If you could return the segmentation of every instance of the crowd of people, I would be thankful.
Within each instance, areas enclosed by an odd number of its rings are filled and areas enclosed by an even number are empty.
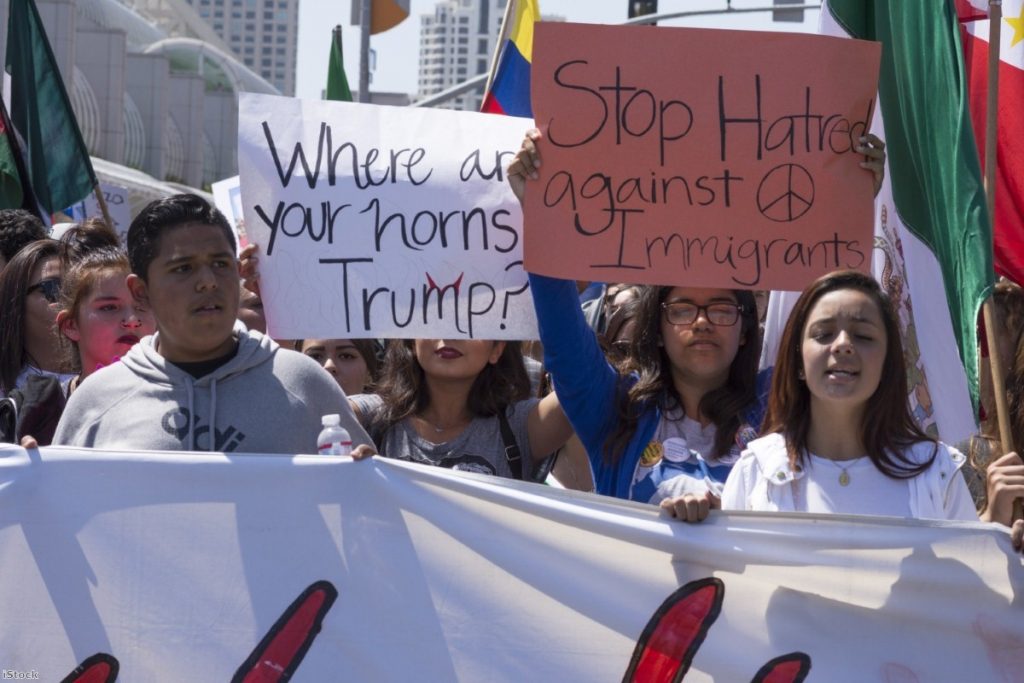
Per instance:
[[[475,339],[270,339],[259,292],[259,253],[252,245],[238,253],[234,233],[224,216],[199,196],[183,194],[152,202],[132,221],[125,246],[103,221],[87,220],[53,241],[37,218],[24,211],[0,211],[0,409],[0,434],[7,441],[103,448],[314,454],[323,415],[337,414],[360,459],[375,455],[582,490],[659,506],[671,517],[698,523],[714,509],[868,514],[915,518],[991,521],[1013,527],[1015,545],[1020,548],[1024,523],[1013,521],[1013,501],[1024,496],[1024,461],[986,432],[957,449],[925,435],[910,414],[901,334],[892,304],[873,277],[849,270],[823,276],[804,289],[785,327],[773,372],[759,372],[762,301],[751,290],[617,284],[598,286],[529,274],[541,344]],[[997,300],[1007,312],[1001,343],[1010,366],[1008,387],[1014,430],[1024,436],[1024,294],[1016,284],[1000,284]],[[508,169],[509,183],[521,202],[538,174],[544,138],[534,129]],[[883,144],[870,135],[861,141],[862,166],[882,181]],[[584,289],[598,296],[581,303]]]

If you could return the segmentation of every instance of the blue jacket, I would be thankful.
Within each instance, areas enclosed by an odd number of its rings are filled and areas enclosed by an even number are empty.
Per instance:
[[[642,453],[653,437],[661,418],[661,410],[653,404],[646,408],[639,417],[636,429],[621,456],[614,465],[609,465],[604,458],[604,442],[618,424],[618,394],[627,390],[636,380],[635,376],[621,376],[607,361],[592,330],[585,322],[574,282],[530,273],[529,278],[546,365],[563,408],[587,451],[594,473],[596,492],[628,500],[634,473]],[[759,401],[744,416],[747,423],[758,427],[764,410]],[[757,379],[760,398],[769,376],[767,372]]]

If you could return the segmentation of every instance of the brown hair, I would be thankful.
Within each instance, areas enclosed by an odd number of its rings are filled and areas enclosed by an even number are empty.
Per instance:
[[[377,392],[381,397],[385,406],[384,431],[407,417],[423,411],[429,404],[431,400],[423,369],[415,355],[413,340],[393,340],[388,343]],[[468,409],[473,416],[489,417],[505,411],[511,404],[530,397],[530,381],[524,365],[520,344],[511,340],[505,344],[504,350],[496,363],[486,365],[473,382],[467,400]]]
[[[126,278],[131,271],[127,255],[123,250],[107,246],[95,248],[78,255],[76,260],[64,270],[60,299],[59,326],[62,340],[67,342],[69,351],[66,355],[66,363],[75,372],[82,372],[81,361],[77,344],[64,333],[69,320],[77,320],[82,303],[92,292],[96,282],[101,276],[110,271],[120,271]]]
[[[799,378],[802,367],[802,340],[809,316],[814,306],[823,295],[840,290],[859,291],[870,297],[878,307],[887,337],[886,353],[879,384],[868,401],[862,420],[861,431],[867,454],[874,465],[885,475],[897,479],[908,479],[918,475],[930,467],[937,451],[925,463],[915,463],[904,456],[903,449],[918,442],[936,442],[921,430],[911,416],[907,398],[906,369],[898,320],[890,301],[873,277],[856,271],[842,270],[828,274],[816,280],[802,292],[791,313],[783,333],[775,366],[762,433],[781,433],[785,439],[792,467],[804,459],[811,419],[810,410],[810,393],[805,382]]]
[[[603,457],[610,465],[618,460],[635,431],[641,415],[652,403],[664,411],[680,406],[681,400],[672,381],[671,363],[661,343],[662,305],[672,290],[672,286],[643,286],[639,290],[635,334],[622,372],[636,374],[638,379],[628,390],[620,389],[618,399],[618,424],[605,440]],[[720,456],[729,453],[741,424],[741,413],[755,404],[757,371],[761,344],[754,294],[745,290],[732,290],[741,309],[741,336],[744,340],[730,366],[728,377],[724,385],[705,394],[700,402],[699,409],[716,427],[713,455]]]
[[[30,243],[18,252],[0,274],[0,390],[7,393],[14,389],[17,377],[23,367],[29,360],[24,338],[26,322],[25,301],[33,270],[42,262],[50,258],[59,257],[59,245],[54,239],[43,239]]]
[[[68,229],[60,238],[62,268],[66,271],[73,265],[91,252],[100,249],[118,248],[121,246],[118,236],[102,218],[91,217]]]

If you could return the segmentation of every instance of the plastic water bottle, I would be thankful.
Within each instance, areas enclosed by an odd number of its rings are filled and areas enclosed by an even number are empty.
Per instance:
[[[318,453],[322,455],[350,455],[352,451],[352,442],[350,434],[344,427],[340,426],[340,414],[335,414],[323,415],[321,421],[324,428],[319,434],[317,441]]]

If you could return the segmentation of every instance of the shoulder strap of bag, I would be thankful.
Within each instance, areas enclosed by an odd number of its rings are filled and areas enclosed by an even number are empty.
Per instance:
[[[507,418],[504,410],[499,410],[498,417],[505,454],[510,468],[515,479],[519,480],[523,480],[523,466],[521,454],[513,432]]]

